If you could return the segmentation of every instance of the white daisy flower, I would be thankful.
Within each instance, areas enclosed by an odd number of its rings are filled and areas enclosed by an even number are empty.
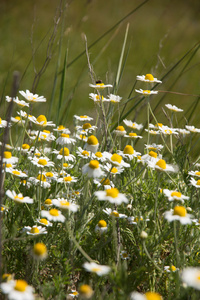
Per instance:
[[[5,128],[7,125],[7,121],[3,120],[0,118],[0,128]]]
[[[49,142],[53,141],[57,138],[53,135],[53,133],[47,130],[42,130],[44,131],[40,131],[38,136],[38,130],[36,134],[32,139],[36,140],[38,137],[39,142],[41,140]]]
[[[22,178],[24,178],[28,177],[26,173],[21,171],[17,169],[13,169],[11,166],[11,168],[7,168],[6,171],[7,172],[13,175],[14,176]]]
[[[92,125],[89,123],[85,123],[81,126],[76,126],[76,128],[77,132],[81,133],[85,133],[86,134],[90,133],[98,128],[97,127],[97,126]]]
[[[113,165],[109,163],[105,163],[107,164],[103,166],[105,171],[110,173],[111,175],[115,175],[120,174],[124,171],[124,167],[120,166],[113,166]]]
[[[129,164],[125,162],[124,161],[122,158],[122,156],[116,153],[112,154],[108,152],[104,152],[105,154],[105,156],[110,163],[112,163],[113,166],[120,167],[120,166],[123,167],[130,167],[130,164]]]
[[[69,294],[70,297],[74,298],[79,296],[79,293],[75,290],[72,289],[70,293]]]
[[[124,250],[120,252],[120,255],[121,259],[126,260],[130,259],[130,255],[127,253],[128,252]]]
[[[82,168],[82,174],[87,174],[89,178],[90,177],[97,178],[103,176],[104,174],[104,172],[102,170],[102,164],[101,166],[97,160],[91,160],[89,163],[85,164]]]
[[[122,97],[118,96],[119,95],[110,94],[109,93],[108,98],[111,103],[119,103],[121,101]]]
[[[101,180],[99,179],[95,179],[93,180],[94,184],[96,184],[98,188],[102,186],[103,186],[104,189],[111,189],[109,188],[114,187],[114,183],[107,178],[102,178]]]
[[[181,222],[180,223],[184,225],[193,223],[192,222],[191,217],[193,216],[189,214],[187,214],[186,208],[182,206],[175,206],[174,209],[169,210],[171,211],[166,211],[164,214],[165,219],[166,219],[170,222],[177,220]]]
[[[159,171],[168,172],[176,172],[178,171],[178,167],[177,166],[169,165],[171,164],[166,164],[165,160],[161,159],[160,159],[153,161],[149,161],[147,162],[149,167],[150,167]]]
[[[46,98],[42,97],[44,96],[39,96],[36,94],[31,93],[29,90],[26,90],[26,92],[23,91],[19,91],[19,92],[24,98],[30,102],[46,102]]]
[[[139,217],[138,217],[131,216],[127,218],[128,221],[130,225],[138,225],[138,222],[145,221],[147,222],[151,220],[149,218],[145,219],[141,216]]]
[[[194,127],[196,126],[191,126],[187,125],[184,127],[187,127],[185,128],[191,132],[196,133],[200,133],[200,129],[196,128]]]
[[[57,182],[59,183],[63,183],[70,184],[76,182],[77,182],[78,178],[77,180],[77,177],[72,176],[69,174],[63,174],[63,177],[58,179]]]
[[[37,260],[42,260],[46,259],[48,255],[46,245],[42,243],[36,243],[33,247],[32,253],[33,257]]]
[[[82,115],[80,116],[74,115],[74,117],[76,120],[83,121],[89,121],[93,120],[93,118],[86,115]]]
[[[29,235],[34,235],[32,236],[43,234],[47,234],[46,228],[42,227],[43,226],[38,226],[34,225],[33,227],[27,226],[24,227],[23,230],[25,232]]]
[[[181,278],[182,280],[187,286],[192,287],[195,289],[200,290],[200,268],[196,267],[186,267],[188,268],[184,268],[181,273]]]
[[[95,82],[97,83],[95,84],[89,84],[90,87],[98,89],[103,89],[109,87],[111,87],[109,88],[114,87],[110,84],[105,84],[101,81],[103,80],[99,80]]]
[[[101,102],[99,101],[105,102],[109,102],[110,100],[106,98],[104,98],[103,94],[102,96],[98,96],[100,95],[94,93],[90,93],[89,96],[89,98],[93,100],[95,102]]]
[[[198,180],[196,180],[193,178],[190,179],[190,184],[197,188],[200,188],[200,179]]]
[[[181,112],[184,110],[182,109],[181,109],[174,105],[169,104],[165,104],[166,107],[170,110],[176,112]]]
[[[160,151],[162,150],[164,146],[160,144],[158,145],[154,143],[149,145],[145,144],[145,148],[151,151],[152,150],[153,151],[157,151],[155,150]]]
[[[64,145],[67,144],[75,144],[76,140],[72,138],[70,138],[70,136],[68,134],[64,133],[62,133],[58,139],[57,137],[56,144]]]
[[[131,160],[140,155],[142,154],[140,152],[136,152],[132,146],[130,145],[126,145],[123,151],[119,150],[116,152],[121,156],[127,158],[129,158]]]
[[[58,160],[64,159],[66,161],[73,161],[75,160],[75,156],[71,154],[70,153],[69,149],[66,147],[63,148],[62,147],[60,151],[56,150],[54,150],[51,152],[57,154],[57,159],[60,159]]]
[[[138,135],[134,132],[130,132],[128,135],[126,134],[123,136],[130,139],[138,139],[139,138],[140,139],[144,137]]]
[[[174,272],[173,273],[178,271],[180,269],[178,268],[177,268],[173,265],[169,266],[164,266],[164,271],[168,273]]]
[[[150,150],[152,151],[148,151],[150,152],[146,154],[142,156],[141,155],[141,160],[147,163],[150,162],[156,162],[160,159],[162,159],[162,155],[159,154],[159,155],[154,151]]]
[[[43,172],[42,174],[45,176],[47,181],[51,183],[52,182],[53,182],[57,181],[58,177],[58,173],[56,172],[48,171],[50,172]]]
[[[145,131],[152,135],[159,135],[160,133],[160,131],[156,130],[151,130],[153,129],[147,130],[149,129],[145,129]]]
[[[108,229],[107,224],[105,220],[100,220],[96,226],[95,228],[95,232],[100,232],[101,234],[105,233]]]
[[[124,202],[124,203],[128,203],[128,200],[124,194],[118,192],[120,191],[116,188],[112,188],[104,191],[97,191],[94,193],[98,200],[103,201],[101,200],[106,201],[106,200],[109,201],[111,203],[113,203],[119,205]]]
[[[176,131],[181,134],[185,135],[190,134],[190,131],[186,130],[187,129],[176,128]]]
[[[85,149],[88,151],[91,151],[92,153],[96,153],[98,149],[99,145],[98,139],[93,135],[92,135],[87,138],[87,142],[85,143],[84,148]]]
[[[123,126],[120,126],[116,127],[116,128],[113,132],[118,136],[124,136],[126,133],[126,131],[124,127]]]
[[[33,116],[28,116],[28,119],[35,124],[39,126],[45,127],[48,126],[57,126],[51,121],[47,121],[47,119],[45,115],[39,115],[37,118]]]
[[[199,171],[195,170],[197,171],[192,171],[188,172],[189,175],[194,176],[200,177],[200,171]],[[196,163],[196,165],[197,165],[197,164]]]
[[[111,217],[116,218],[123,219],[127,218],[127,215],[118,213],[116,210],[112,210],[111,208],[105,208],[107,209],[103,209],[103,213],[104,212]]]
[[[145,96],[149,96],[154,94],[158,94],[158,91],[149,90],[135,89],[136,92],[141,94]]]
[[[16,193],[13,189],[13,191],[7,190],[6,192],[6,196],[18,203],[27,203],[31,204],[33,203],[33,199],[27,196],[23,197],[23,195],[21,193],[17,194]]]
[[[17,117],[11,117],[11,122],[15,123],[20,126],[23,126],[21,125],[25,124],[25,120],[22,120],[20,116],[15,116]]]
[[[83,133],[79,134],[76,134],[75,136],[78,140],[86,142],[87,140],[87,135],[86,137],[87,134],[85,130],[83,135]]]
[[[178,133],[175,128],[171,128],[166,126],[164,127],[163,127],[159,129],[161,131],[159,132],[165,135],[173,135],[171,134],[177,135]]]
[[[144,294],[143,294],[136,292],[132,292],[130,295],[130,300],[163,300],[162,296],[159,294],[155,292],[147,292]]]
[[[28,158],[31,162],[33,164],[40,168],[48,167],[52,167],[54,166],[54,162],[50,161],[50,159],[49,158],[45,156],[41,157],[37,158],[39,157],[34,156],[32,159],[32,157],[28,157]]]
[[[137,122],[133,122],[130,120],[124,119],[123,121],[127,127],[134,129],[139,130],[143,128],[143,125],[141,124],[135,123]]]
[[[54,131],[61,132],[66,134],[70,134],[71,133],[69,129],[62,125],[60,125],[53,129]]]
[[[46,218],[50,221],[57,222],[65,222],[65,216],[63,216],[61,212],[58,210],[54,208],[50,209],[49,211],[43,210],[41,212],[41,216]]]
[[[36,222],[43,226],[47,227],[51,227],[53,224],[45,218],[40,218],[36,220]]]
[[[13,98],[13,102],[20,106],[21,107],[25,107],[23,106],[29,107],[29,103],[28,103],[23,100],[19,100],[19,98],[17,97],[15,98]],[[12,98],[13,97],[6,96],[6,100],[7,102],[11,102]]]
[[[101,162],[105,162],[106,161],[106,157],[104,155],[104,151],[103,153],[99,151],[95,152],[97,153],[92,153],[92,157],[91,155],[92,159],[95,159]]]
[[[156,78],[154,78],[152,74],[145,74],[147,75],[143,75],[139,76],[139,75],[135,78],[138,80],[151,83],[162,83],[162,81],[161,81]]]
[[[50,188],[51,186],[51,184],[49,182],[48,183],[44,174],[41,175],[40,173],[37,177],[38,178],[33,177],[29,177],[28,181],[29,181],[31,185],[39,185],[44,188]]]
[[[11,152],[9,151],[4,151],[3,158],[3,163],[10,164],[14,164],[18,162],[18,157],[13,157]]]
[[[84,150],[80,147],[78,147],[78,150],[76,152],[78,156],[82,158],[87,159],[91,157],[91,152],[89,151]]]
[[[68,210],[73,212],[77,212],[79,206],[75,204],[70,202],[63,198],[56,198],[58,199],[53,199],[52,201],[53,205],[57,206],[59,208],[64,210]]]
[[[186,196],[175,190],[163,189],[163,194],[167,197],[169,201],[179,200],[183,202],[185,201],[183,200],[188,200],[189,198],[190,197]]]
[[[95,262],[87,262],[83,264],[83,266],[86,271],[95,273],[99,276],[102,276],[108,274],[111,270],[112,269],[108,266],[96,264]]]
[[[2,293],[7,295],[9,300],[34,300],[35,296],[34,298],[33,291],[34,293],[33,287],[29,286],[27,282],[24,280],[18,279],[20,280],[12,280],[12,279],[2,283],[1,282],[0,286]]]

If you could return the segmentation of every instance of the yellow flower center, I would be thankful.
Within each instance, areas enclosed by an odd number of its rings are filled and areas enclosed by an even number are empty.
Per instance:
[[[34,246],[33,251],[35,255],[39,257],[42,256],[47,253],[47,249],[45,245],[46,244],[40,243],[36,243]]]
[[[176,271],[176,267],[173,265],[172,264],[171,269],[173,272]]]
[[[79,293],[83,295],[83,296],[90,297],[92,295],[93,291],[91,287],[89,285],[85,284],[83,285],[81,285],[79,289]]]
[[[8,273],[5,273],[2,275],[2,279],[8,281],[12,279],[12,275]]]
[[[84,156],[89,156],[89,152],[85,150],[82,152],[83,157]]]
[[[134,152],[134,150],[132,146],[130,145],[126,145],[123,151],[124,154],[128,154],[132,155]]]
[[[155,127],[162,127],[164,125],[162,123],[159,123],[155,124]]]
[[[150,151],[149,154],[151,157],[157,158],[157,153],[153,151]]]
[[[23,144],[22,146],[22,150],[23,149],[27,150],[31,147],[27,144]]]
[[[88,137],[87,142],[87,144],[92,145],[97,145],[98,144],[98,140],[94,135],[90,135],[92,136]]]
[[[5,151],[4,154],[4,158],[9,159],[13,156],[12,155],[11,152],[7,151]]]
[[[82,139],[86,139],[86,136],[84,135],[80,135],[78,136]]]
[[[34,155],[38,157],[42,156],[41,155],[39,152],[34,154]]]
[[[98,223],[98,227],[103,228],[107,227],[107,225],[106,221],[102,220],[101,219]]]
[[[161,159],[155,164],[162,169],[166,169],[166,164],[165,160]]]
[[[7,167],[5,168],[11,168],[12,166],[12,164],[8,163],[10,164],[5,164],[4,162],[3,167],[3,168]]]
[[[99,162],[96,160],[91,160],[89,164],[89,167],[92,169],[98,169],[99,167]]]
[[[68,163],[63,163],[63,167],[65,168],[68,167]]]
[[[67,182],[68,182],[72,181],[72,177],[70,176],[66,176],[65,178],[64,176],[64,181]]]
[[[0,125],[2,123],[2,119],[0,117]]]
[[[198,171],[194,173],[196,174],[194,175],[196,175],[200,176],[200,172]]]
[[[118,197],[119,193],[119,192],[117,188],[110,188],[112,189],[107,189],[106,192],[106,196],[108,196],[114,198]]]
[[[129,255],[125,252],[123,253],[122,254],[123,258],[127,258],[128,256]]]
[[[37,179],[41,181],[46,182],[46,178],[45,175],[41,174],[43,175],[39,174],[37,177]]]
[[[196,185],[200,185],[200,180],[197,180]]]
[[[57,129],[60,130],[62,130],[66,128],[62,125],[59,125]]]
[[[153,75],[151,74],[146,74],[145,77],[146,80],[153,81],[154,79]]]
[[[14,289],[20,292],[24,292],[26,289],[28,285],[26,281],[24,280],[16,280],[15,286]]]
[[[102,153],[101,152],[97,152],[96,151],[95,156],[99,158],[103,157]]]
[[[119,218],[119,213],[116,211],[112,211],[110,214],[110,216],[112,216],[116,218]]]
[[[97,83],[96,86],[101,87],[105,86],[104,85],[104,83]]]
[[[47,219],[43,218],[39,220],[39,222],[45,225],[48,225],[48,223]]]
[[[68,138],[69,138],[69,135],[64,133],[63,134],[62,132],[61,137]]]
[[[14,198],[15,200],[19,200],[20,201],[24,199],[23,195],[22,197],[19,197],[17,194]]]
[[[145,292],[146,299],[149,300],[162,300],[162,298],[160,294],[153,292],[147,292],[146,294]]]
[[[41,132],[48,134],[50,134],[50,131],[48,130],[44,130]]]
[[[61,206],[68,206],[66,207],[70,206],[70,203],[69,202],[65,200],[61,200],[60,202]]]
[[[107,177],[107,179],[103,178],[100,182],[101,184],[106,185],[110,185],[110,181]]]
[[[55,216],[59,216],[59,211],[56,209],[52,209],[49,211],[50,215]]]
[[[112,162],[116,162],[120,164],[122,160],[122,158],[118,153],[117,155],[116,153],[112,155],[111,158]]]
[[[45,159],[39,159],[38,161],[38,165],[39,164],[44,166],[47,165],[47,160]]]
[[[136,137],[138,135],[136,133],[130,132],[129,135],[131,137]]]
[[[95,267],[91,269],[91,271],[96,273],[97,272],[101,271],[101,268]]]
[[[113,167],[110,171],[110,172],[115,174],[116,172],[117,174],[118,170],[116,167]]]
[[[51,205],[52,204],[52,200],[48,198],[49,199],[46,199],[44,203],[46,204],[44,205]]]
[[[61,149],[59,153],[60,155],[69,156],[70,153],[68,148],[65,147]]]
[[[40,115],[39,117],[38,115],[37,122],[39,123],[43,123],[41,124],[42,126],[47,124],[47,120],[45,116],[44,115]]]
[[[179,192],[175,191],[171,193],[171,196],[174,197],[174,196],[180,198],[182,194]]]
[[[185,217],[187,213],[186,210],[186,208],[182,206],[175,206],[174,209],[173,215],[177,215],[181,217]]]
[[[125,131],[125,128],[123,126],[119,126],[115,129],[118,131],[122,131],[121,132]]]
[[[168,129],[167,129],[163,131],[167,134],[172,134],[172,130]]]
[[[89,123],[84,123],[86,124],[83,124],[82,128],[85,130],[86,129],[88,129],[92,127],[93,126]]]
[[[51,172],[47,172],[46,175],[46,177],[53,177],[53,173]]]
[[[14,118],[18,121],[20,121],[22,119],[18,116],[17,116]]]
[[[150,94],[152,92],[149,90],[143,90],[143,94]]]
[[[13,169],[12,174],[18,176],[20,175],[20,172],[16,170],[14,170]]]
[[[30,233],[37,234],[40,232],[38,228],[36,227],[32,227],[30,231]]]

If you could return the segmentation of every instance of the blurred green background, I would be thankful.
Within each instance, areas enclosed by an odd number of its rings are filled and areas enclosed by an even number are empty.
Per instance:
[[[1,108],[2,116],[5,112],[5,95],[10,95],[13,70],[19,70],[21,77],[20,90],[32,90],[35,72],[39,72],[45,62],[48,44],[54,29],[54,22],[61,13],[53,45],[50,52],[51,59],[34,92],[47,98],[47,104],[36,104],[34,114],[47,114],[56,77],[57,82],[53,106],[49,113],[49,118],[55,122],[55,111],[61,106],[62,122],[71,122],[73,114],[94,114],[94,103],[87,95],[93,91],[88,85],[91,81],[88,69],[86,54],[74,61],[77,56],[85,50],[84,33],[87,37],[88,46],[110,29],[133,10],[144,2],[140,0],[111,0],[107,1],[89,0],[60,1],[50,0],[8,0],[0,0],[0,23],[1,29],[0,62]],[[123,62],[124,68],[117,93],[126,102],[135,83],[136,75],[151,73],[156,77],[160,79],[178,62],[181,57],[199,41],[200,23],[200,1],[149,0],[106,35],[89,50],[90,58],[97,78],[107,83],[114,83],[124,39],[127,23],[130,24]],[[190,94],[199,94],[199,70],[200,54],[198,50],[194,53],[190,52],[182,62],[164,79],[163,84],[157,87],[162,90],[170,90]],[[196,101],[198,97],[167,94],[162,101],[162,105],[169,103],[179,106],[185,110]],[[62,102],[59,105],[60,87],[65,55],[67,66]],[[139,121],[143,122],[146,117],[146,110],[142,108],[137,111],[133,110],[127,118],[133,120],[136,113]],[[189,123],[198,124],[199,107],[197,102],[196,111]],[[126,107],[127,112],[139,96],[133,91],[131,97],[135,97]],[[154,108],[164,94],[160,94],[152,99],[152,105]],[[161,106],[157,110],[158,121],[164,121]],[[143,82],[137,82],[135,88],[145,88]],[[184,67],[184,72],[180,77],[180,72]],[[62,11],[60,13],[60,2]]]

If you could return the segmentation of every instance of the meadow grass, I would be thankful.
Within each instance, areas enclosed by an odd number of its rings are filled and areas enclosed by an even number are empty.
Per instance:
[[[104,74],[105,82],[99,79],[95,67],[99,60],[92,64],[90,48],[118,26],[121,22],[117,23],[91,44],[88,44],[88,37],[84,35],[84,53],[90,79],[83,84],[90,89],[88,97],[93,105],[92,114],[90,108],[77,105],[77,112],[71,118],[74,122],[67,122],[67,115],[73,102],[73,91],[66,96],[66,87],[69,69],[82,55],[69,62],[68,49],[62,56],[64,21],[62,7],[57,12],[46,50],[46,58],[33,78],[32,88],[21,90],[20,74],[14,73],[11,94],[3,99],[6,112],[0,119],[1,134],[0,195],[1,212],[0,217],[0,260],[1,296],[10,299],[130,299],[134,300],[185,299],[199,299],[200,295],[199,210],[200,165],[198,152],[200,131],[196,117],[199,95],[194,91],[176,90],[178,81],[180,87],[183,74],[188,71],[197,55],[199,47],[199,41],[184,49],[181,56],[167,68],[162,69],[161,75],[156,69],[156,77],[151,70],[137,74],[124,95],[121,86],[126,71],[130,49],[129,37],[130,23],[126,25],[114,77]],[[39,84],[49,66],[59,24],[61,28],[56,68],[52,86],[50,99],[46,100],[46,93],[37,94]],[[182,106],[184,97],[190,97],[192,103]],[[172,94],[175,101],[166,104],[166,98]],[[128,14],[137,12],[142,7],[141,3]],[[79,88],[80,78],[76,78],[74,89]]]

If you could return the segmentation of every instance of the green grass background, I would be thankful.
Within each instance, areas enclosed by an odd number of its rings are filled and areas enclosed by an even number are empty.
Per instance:
[[[200,5],[198,1],[149,0],[139,9],[97,43],[89,50],[91,62],[97,77],[105,82],[113,83],[115,79],[127,24],[130,24],[123,63],[126,63],[117,92],[126,101],[135,82],[136,75],[151,73],[156,77],[160,78],[165,75],[176,62],[191,48],[199,41],[199,12]],[[141,0],[111,0],[107,1],[87,0],[68,1],[62,15],[53,47],[51,60],[46,71],[42,76],[35,92],[45,96],[50,104],[59,52],[59,45],[62,40],[59,71],[63,71],[64,57],[67,52],[67,64],[71,65],[66,69],[66,73],[63,98],[62,102],[63,122],[71,122],[73,114],[83,114],[85,110],[94,113],[94,105],[87,95],[92,91],[87,84],[91,81],[88,70],[86,55],[81,56],[78,60],[70,64],[85,48],[83,33],[87,35],[88,45],[92,43],[142,2]],[[0,49],[0,61],[1,111],[5,114],[5,96],[10,94],[13,70],[18,70],[21,75],[20,89],[27,89],[31,90],[34,78],[34,68],[38,71],[42,66],[46,57],[47,44],[54,28],[54,19],[60,1],[50,0],[37,1],[11,0],[0,2],[0,38],[1,42]],[[189,59],[189,56],[166,78],[159,90],[171,90],[171,85],[178,79],[172,90],[189,94],[199,94],[199,67],[200,55],[197,51],[181,76],[180,72]],[[169,103],[178,105],[185,109],[197,98],[190,96],[180,96],[167,94],[162,103]],[[58,78],[54,103],[50,118],[55,121],[55,113],[58,103],[61,77],[61,72]],[[47,109],[47,104],[37,104],[35,114],[45,113]],[[146,110],[142,109],[138,113],[138,121],[143,121],[146,116]],[[192,124],[198,124],[198,108],[193,115]],[[154,97],[152,105],[155,106],[163,95]],[[136,88],[145,88],[141,82],[136,82]],[[160,107],[157,116],[163,119],[163,114]],[[134,120],[135,110],[127,117]],[[130,108],[134,102],[130,102],[126,109]],[[32,59],[34,50],[34,64]]]

